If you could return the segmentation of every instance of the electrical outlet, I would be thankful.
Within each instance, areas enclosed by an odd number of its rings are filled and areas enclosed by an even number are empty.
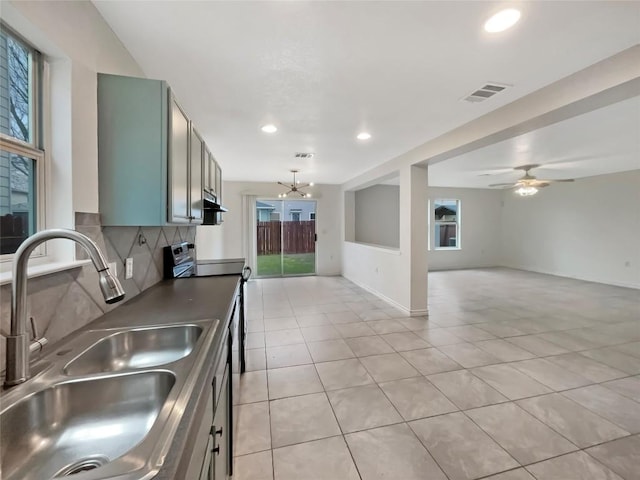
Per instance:
[[[130,258],[126,258],[125,267],[125,279],[131,279],[133,276],[133,257],[128,257]]]
[[[117,262],[111,262],[113,263],[109,263],[108,266],[110,273],[115,277],[117,277]]]

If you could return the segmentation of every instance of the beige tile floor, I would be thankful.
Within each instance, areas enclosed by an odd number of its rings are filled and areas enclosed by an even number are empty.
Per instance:
[[[313,277],[255,280],[247,283],[248,341],[248,371],[241,377],[234,373],[235,480],[299,480],[444,479],[559,480],[640,479],[640,291],[506,269],[487,269],[430,273],[429,282],[429,317],[410,317],[341,277]]]

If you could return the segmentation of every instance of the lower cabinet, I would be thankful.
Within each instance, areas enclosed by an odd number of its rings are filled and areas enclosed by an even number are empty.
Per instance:
[[[185,480],[225,480],[230,479],[232,438],[231,433],[231,377],[229,348],[230,336],[226,335],[221,345],[220,354],[214,368],[215,374],[206,403],[206,407],[197,431],[195,442],[189,461]]]
[[[211,388],[206,403],[206,407],[196,435],[196,439],[190,457],[187,471],[185,475],[185,480],[213,480],[213,473],[211,467],[211,463],[213,443],[213,436],[211,433],[214,415],[214,388]]]
[[[218,480],[223,480],[228,478],[229,468],[230,431],[229,418],[229,369],[227,366],[223,380],[223,387],[221,390],[214,416],[212,429],[214,433],[212,453],[212,459],[214,475],[213,479]]]

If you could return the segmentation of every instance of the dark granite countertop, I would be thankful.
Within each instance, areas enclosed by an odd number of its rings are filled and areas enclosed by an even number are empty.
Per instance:
[[[87,328],[107,328],[136,325],[159,324],[215,318],[224,321],[231,314],[232,302],[241,277],[234,275],[222,276],[182,278],[162,281],[141,294],[135,297],[91,323]]]

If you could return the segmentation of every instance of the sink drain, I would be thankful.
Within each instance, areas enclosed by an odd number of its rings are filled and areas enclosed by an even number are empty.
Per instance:
[[[99,457],[93,457],[87,458],[77,461],[72,464],[65,467],[56,474],[54,478],[66,477],[74,475],[80,473],[96,469],[104,465],[109,462],[109,458],[97,456]]]

